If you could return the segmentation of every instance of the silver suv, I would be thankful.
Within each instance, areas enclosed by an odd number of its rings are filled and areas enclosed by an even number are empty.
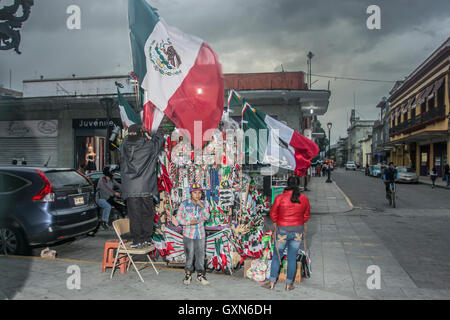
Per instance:
[[[345,166],[346,170],[352,170],[356,171],[357,167],[354,161],[348,161]]]

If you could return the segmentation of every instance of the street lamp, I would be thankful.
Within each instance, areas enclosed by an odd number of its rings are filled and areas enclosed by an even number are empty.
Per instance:
[[[308,58],[308,67],[309,71],[308,69],[309,77],[309,85],[308,89],[311,90],[311,85],[312,87],[311,80],[311,61],[314,56],[314,54],[310,51],[307,56]]]
[[[328,154],[328,158],[331,158],[331,149],[330,145],[331,141],[330,132],[332,127],[332,123],[330,122],[328,123],[327,124],[328,131],[329,143]],[[327,178],[326,183],[331,183],[332,181],[330,177],[331,171],[331,164],[329,164],[328,171],[328,180]]]

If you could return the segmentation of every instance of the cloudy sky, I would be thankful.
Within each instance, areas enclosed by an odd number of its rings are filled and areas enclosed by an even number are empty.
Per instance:
[[[167,23],[207,41],[218,54],[225,73],[268,72],[281,71],[281,63],[286,71],[306,71],[308,50],[313,52],[313,74],[391,81],[402,79],[408,75],[450,36],[450,1],[446,0],[369,0],[319,0],[315,1],[285,0],[147,0],[156,8]],[[22,90],[22,79],[37,79],[41,75],[47,78],[78,76],[95,76],[128,74],[132,69],[128,32],[127,9],[127,0],[35,0],[30,19],[25,22],[22,31],[21,56],[12,51],[0,51],[0,84],[8,88],[10,84],[9,70],[12,69],[12,89]],[[394,82],[371,82],[331,79],[313,76],[313,89],[326,89],[330,80],[331,98],[327,114],[319,119],[322,123],[333,122],[332,143],[340,136],[346,136],[347,119],[355,98],[357,115],[364,119],[375,119],[378,113],[375,107],[383,96],[387,96]],[[377,4],[381,9],[381,30],[369,30],[366,26],[367,6]],[[81,10],[81,30],[69,30],[65,24],[69,16],[65,11],[69,5],[78,5]],[[1,0],[0,7],[9,4],[14,0]]]

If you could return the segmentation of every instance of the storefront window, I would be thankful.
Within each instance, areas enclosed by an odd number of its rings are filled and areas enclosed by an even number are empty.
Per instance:
[[[427,153],[423,153],[422,151],[421,156],[421,165],[423,166],[427,165],[428,159],[427,160],[428,155]]]

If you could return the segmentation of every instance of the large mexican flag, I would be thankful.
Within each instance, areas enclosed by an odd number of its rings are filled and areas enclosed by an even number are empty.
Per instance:
[[[311,164],[311,160],[319,153],[319,148],[314,142],[295,131],[284,124],[245,103],[242,114],[243,120],[243,127],[245,135],[252,138],[246,138],[245,145],[245,151],[246,155],[260,163],[268,164],[293,171],[300,176],[304,175]],[[254,130],[254,135],[249,134],[248,130]]]
[[[175,28],[168,25],[145,0],[129,0],[129,18],[130,36],[134,68],[134,73],[138,78],[141,86],[146,92],[143,105],[150,103],[169,117],[178,128],[190,135],[191,141],[195,146],[200,147],[210,138],[213,130],[206,131],[217,127],[222,116],[224,100],[224,88],[221,67],[216,53],[202,40],[194,36],[186,34]],[[201,123],[201,127],[193,127],[196,121]]]

